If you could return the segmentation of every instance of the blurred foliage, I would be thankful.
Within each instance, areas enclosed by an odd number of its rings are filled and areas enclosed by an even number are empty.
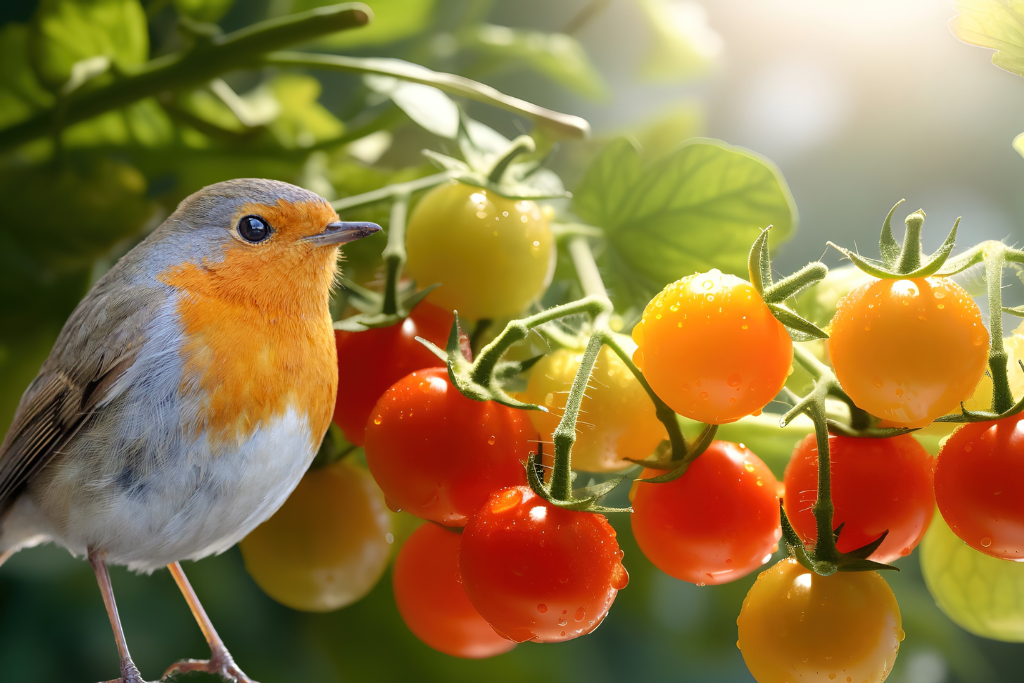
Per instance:
[[[660,112],[639,112],[612,134],[588,140],[563,140],[524,119],[407,79],[305,68],[259,67],[230,71],[196,87],[172,88],[66,127],[60,123],[63,108],[160,60],[264,19],[284,17],[330,4],[316,0],[8,0],[0,27],[0,132],[43,113],[50,117],[46,134],[0,154],[0,423],[5,428],[68,315],[93,282],[191,193],[211,183],[238,177],[274,178],[303,185],[335,200],[437,172],[420,149],[459,155],[458,126],[496,146],[528,130],[537,141],[538,153],[576,195],[572,201],[553,202],[562,222],[584,221],[604,231],[599,260],[626,322],[662,284],[699,268],[744,272],[746,252],[757,228],[772,223],[775,245],[791,237],[796,226],[795,205],[777,168],[751,152],[712,141],[681,143],[702,133],[704,114],[700,102],[681,102]],[[362,602],[330,615],[302,614],[273,603],[246,576],[237,550],[185,567],[212,618],[242,667],[264,683],[291,681],[592,681],[751,681],[735,646],[735,616],[753,576],[723,587],[701,588],[670,579],[641,558],[623,516],[614,519],[632,579],[595,635],[557,646],[527,644],[491,661],[461,661],[431,651],[406,630],[394,608],[388,575]],[[375,16],[369,26],[319,37],[303,47],[321,53],[395,58],[495,85],[522,83],[505,75],[525,76],[529,85],[508,93],[547,106],[581,110],[616,96],[578,35],[612,3],[605,0],[564,0],[536,13],[529,7],[479,0],[368,0]],[[23,551],[0,569],[0,680],[15,681],[104,681],[116,672],[116,651],[90,568],[57,548]],[[909,681],[914,662],[940,657],[960,682],[1010,680],[1019,675],[1020,650],[968,636],[943,617],[925,591],[913,557],[890,580],[902,605],[907,638],[891,681]],[[635,79],[662,83],[688,81],[712,71],[722,44],[699,4],[669,0],[615,0],[641,19],[648,32],[601,46],[613,60],[642,55]],[[205,644],[169,575],[137,576],[115,567],[113,580],[129,644],[144,674],[152,678],[182,656],[206,657]],[[722,428],[724,437],[750,444],[780,475],[793,443],[806,433],[799,423],[780,433],[768,416]],[[382,285],[383,233],[346,247],[345,276],[370,287]],[[960,0],[976,34],[986,36],[986,11],[1015,11],[1018,3]],[[810,320],[826,324],[834,290],[823,284],[800,299]],[[387,227],[390,207],[379,203],[344,212],[343,218],[373,220]],[[573,272],[562,262],[551,298],[572,296]],[[396,517],[396,547],[416,525],[406,514]],[[1010,65],[1021,43],[993,34],[1003,50]]]

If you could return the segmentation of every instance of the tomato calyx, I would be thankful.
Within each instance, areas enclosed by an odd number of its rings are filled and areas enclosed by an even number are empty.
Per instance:
[[[762,297],[774,317],[785,326],[793,341],[809,341],[817,339],[825,339],[829,336],[815,324],[799,315],[783,303],[804,289],[822,280],[829,273],[827,268],[822,262],[812,262],[778,282],[773,282],[769,252],[768,234],[772,226],[767,226],[755,240],[748,257],[748,270],[751,283]]]
[[[647,469],[664,470],[665,474],[636,480],[643,483],[667,483],[679,478],[687,471],[689,464],[703,453],[715,439],[719,425],[708,424],[704,426],[699,435],[691,442],[683,438],[683,449],[673,449],[670,441],[663,441],[656,450],[652,457],[645,459],[626,459]]]
[[[867,559],[883,543],[889,532],[885,531],[876,539],[861,547],[845,553],[819,552],[818,546],[810,549],[805,546],[792,526],[780,500],[780,509],[782,532],[790,555],[806,568],[822,576],[829,576],[838,571],[850,572],[854,571],[899,570],[897,567]],[[838,541],[845,522],[836,527],[831,535],[833,548]],[[828,554],[827,559],[821,556]]]
[[[920,209],[908,215],[905,220],[907,228],[903,244],[899,244],[892,235],[891,218],[897,207],[906,200],[901,199],[892,208],[884,221],[879,243],[880,259],[873,259],[865,257],[856,252],[837,245],[830,241],[826,243],[841,252],[853,262],[859,269],[868,274],[881,279],[902,279],[926,277],[940,272],[954,247],[960,218],[956,219],[954,225],[939,249],[927,256],[923,252],[921,244],[921,230],[926,216],[924,211]]]

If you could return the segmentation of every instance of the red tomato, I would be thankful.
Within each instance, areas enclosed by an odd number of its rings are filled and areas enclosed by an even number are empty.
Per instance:
[[[485,658],[504,653],[514,648],[515,643],[498,635],[473,607],[466,594],[459,572],[459,553],[462,535],[437,525],[427,523],[419,527],[403,545],[395,561],[393,573],[393,585],[396,604],[405,623],[418,638],[431,647],[448,655],[466,658]]]
[[[634,512],[631,517],[633,533],[641,550],[659,569],[676,578],[700,585],[725,583],[744,576],[768,561],[778,546],[781,530],[776,478],[768,467],[750,450],[731,442],[715,441],[693,462],[682,476],[668,483],[636,483],[632,498]],[[662,472],[645,469],[643,478],[656,476]]]
[[[411,372],[428,367],[444,367],[444,362],[416,340],[416,336],[423,337],[444,349],[454,320],[452,313],[422,301],[404,321],[387,327],[370,329],[360,332],[335,331],[336,338],[339,376],[338,393],[334,411],[334,421],[343,431],[347,440],[358,446],[363,446],[366,422],[376,402],[389,386]]]
[[[969,545],[982,553],[1008,560],[1024,561],[1024,413],[994,421],[965,424],[953,433],[940,450],[935,471],[935,496],[941,514],[953,532]]]
[[[628,579],[614,530],[603,515],[568,510],[551,505],[524,485],[496,491],[468,523],[463,534],[460,565],[464,585],[471,602],[496,631],[514,641],[556,642],[569,640],[594,631],[605,617],[618,591],[626,586]]]
[[[924,536],[934,512],[935,500],[933,493],[933,461],[924,448],[910,434],[888,438],[856,438],[831,435],[829,439],[832,501],[834,505],[833,526],[844,524],[837,546],[841,552],[849,552],[876,540],[885,530],[890,532],[869,559],[886,563],[909,554]],[[785,508],[792,525],[805,543],[813,544],[818,535],[812,507],[817,498],[818,451],[815,436],[811,434],[798,444],[784,474]]]
[[[464,397],[450,382],[446,368],[430,368],[411,373],[391,386],[378,401],[367,424],[365,444],[367,464],[393,510],[404,510],[422,518],[450,526],[464,526],[467,520],[487,499],[490,493],[500,488],[526,483],[525,463],[531,451],[536,451],[538,435],[524,411],[512,409],[491,401],[479,402]]]

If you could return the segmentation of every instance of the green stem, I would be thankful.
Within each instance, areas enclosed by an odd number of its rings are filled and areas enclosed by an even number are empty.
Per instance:
[[[794,345],[793,350],[793,357],[811,376],[816,381],[832,374],[830,369],[808,350],[799,345]]]
[[[839,557],[834,534],[833,520],[834,514],[834,505],[831,498],[831,477],[829,437],[823,397],[822,400],[813,402],[809,405],[807,413],[814,423],[818,458],[817,498],[812,508],[817,528],[817,539],[814,551],[816,566],[825,563],[819,572],[826,575],[835,572],[835,563]],[[831,571],[827,564],[832,563]]]
[[[386,186],[376,190],[340,199],[332,202],[333,208],[338,212],[387,200],[400,195],[408,195],[414,192],[430,188],[443,183],[451,177],[448,172],[444,172],[409,181]]]
[[[911,214],[905,219],[906,225],[906,232],[897,267],[897,272],[904,273],[910,273],[920,268],[922,252],[921,243],[921,232],[924,221],[924,216],[922,212],[918,211]]]
[[[1002,271],[1005,260],[1004,244],[996,242],[985,252],[986,277],[988,294],[990,343],[989,360],[989,367],[993,383],[992,411],[998,414],[1008,411],[1014,404],[1013,396],[1009,384],[1007,368],[1008,364],[1008,355],[1004,348],[1002,325]]]
[[[0,153],[51,133],[55,130],[131,104],[164,91],[195,88],[224,73],[237,69],[258,67],[265,53],[308,41],[332,33],[365,25],[372,17],[372,11],[360,2],[314,9],[309,11],[268,20],[213,39],[210,43],[153,59],[105,86],[76,92],[67,98],[66,106],[57,105],[0,132]]]
[[[572,499],[572,489],[571,450],[576,438],[576,424],[580,406],[586,390],[592,370],[602,345],[602,335],[595,334],[591,337],[583,356],[569,393],[563,415],[553,435],[554,447],[554,465],[549,489],[553,498],[567,501]]]
[[[520,99],[509,96],[491,87],[457,75],[433,71],[419,65],[397,59],[381,58],[359,58],[346,56],[292,52],[275,52],[265,55],[263,62],[267,65],[335,70],[354,73],[382,75],[435,87],[446,92],[510,111],[528,118],[546,127],[560,137],[577,138],[586,138],[590,131],[589,123],[582,118],[553,111]]]
[[[585,236],[578,235],[571,238],[568,243],[568,250],[582,288],[586,295],[603,298],[610,301],[590,246]]]
[[[386,280],[383,303],[381,312],[386,315],[394,315],[398,313],[398,282],[401,272],[406,260],[405,239],[407,213],[410,196],[407,192],[396,196],[391,208],[387,243],[382,255],[386,268]]]
[[[535,143],[531,137],[527,135],[523,135],[512,141],[511,145],[504,155],[496,161],[494,165],[488,174],[488,181],[495,185],[499,185],[509,166],[516,157],[524,153],[535,151],[536,147]]]
[[[764,301],[771,303],[780,303],[793,296],[805,288],[823,279],[828,274],[828,268],[822,263],[813,261],[796,272],[769,286],[763,293]]]

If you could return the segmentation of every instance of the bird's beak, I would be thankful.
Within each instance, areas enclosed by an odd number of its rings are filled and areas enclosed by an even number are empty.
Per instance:
[[[360,239],[381,231],[381,227],[375,223],[367,222],[339,222],[329,223],[321,233],[304,238],[304,241],[318,247],[325,246],[335,246],[351,242]]]

